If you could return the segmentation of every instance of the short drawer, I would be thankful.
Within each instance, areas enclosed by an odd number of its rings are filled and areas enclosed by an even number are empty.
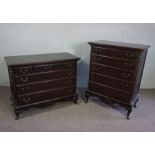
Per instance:
[[[116,99],[123,101],[128,102],[131,100],[131,95],[130,93],[120,92],[122,91],[117,91],[114,89],[107,87],[99,85],[94,83],[90,83],[89,86],[89,88],[90,90],[100,94],[106,96]]]
[[[126,82],[119,80],[114,79],[106,76],[92,73],[90,73],[90,82],[96,82],[101,84],[106,85],[111,87],[121,89],[119,90],[132,91],[133,89],[133,85],[134,87],[133,83]]]
[[[71,88],[56,89],[57,90],[47,91],[43,92],[29,95],[19,96],[18,99],[18,105],[23,105],[32,104],[38,102],[43,102],[45,101],[54,99],[63,97],[68,96],[74,95],[76,90],[75,87],[69,87]]]
[[[122,50],[110,48],[106,48],[93,46],[92,49],[92,53],[95,54],[99,55],[103,55],[111,57],[115,57],[129,59],[138,59],[136,58],[140,57],[140,52],[138,51],[132,50],[134,51],[130,50],[132,51],[124,50],[122,48]]]
[[[32,74],[33,72],[33,67],[31,66],[27,66],[29,67],[15,67],[14,70],[14,74],[17,75],[21,75]]]
[[[135,77],[134,72],[121,70],[122,69],[117,70],[119,69],[112,68],[105,66],[98,65],[94,64],[91,64],[90,67],[90,71],[104,75],[110,76],[111,77],[115,77],[121,79],[127,80],[130,81],[134,81]]]
[[[49,80],[56,79],[67,78],[71,77],[76,76],[76,70],[67,70],[65,71],[57,71],[44,73],[34,74],[26,76],[19,76],[15,77],[15,83],[18,85],[26,84],[36,82]]]
[[[21,95],[29,93],[37,92],[47,90],[59,88],[68,87],[74,86],[75,88],[76,84],[76,78],[66,78],[68,79],[63,79],[57,80],[47,81],[36,83],[35,83],[24,85],[17,86],[17,94]]]
[[[94,55],[92,53],[91,60],[92,62],[106,65],[120,68],[124,69],[128,69],[133,70],[136,68],[136,63],[135,61],[131,61],[120,59],[116,58],[118,59],[109,58],[111,57],[102,56]]]
[[[76,62],[65,62],[67,63],[62,63],[50,64],[36,65],[34,67],[34,71],[37,72],[46,72],[56,70],[71,69],[76,67]]]

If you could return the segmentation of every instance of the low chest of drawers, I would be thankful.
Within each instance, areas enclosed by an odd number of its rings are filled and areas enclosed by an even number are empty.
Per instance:
[[[129,116],[132,110],[132,107],[136,107],[136,104],[139,98],[138,95],[144,66],[148,48],[149,48],[149,45],[130,44],[126,43],[106,41],[102,40],[104,41],[89,42],[91,49],[90,61],[89,76],[88,89],[85,94],[86,100],[87,102],[88,100],[91,95],[97,96],[99,97],[108,103],[112,104],[117,103],[124,107],[128,111],[127,114],[127,119],[129,119]]]
[[[30,55],[24,56],[13,56],[5,57],[6,62],[8,66],[8,69],[10,80],[12,107],[13,105],[15,116],[17,120],[20,112],[31,107],[43,107],[54,103],[60,101],[73,100],[76,104],[78,97],[76,93],[77,62],[79,58],[68,53],[55,53],[51,54]]]

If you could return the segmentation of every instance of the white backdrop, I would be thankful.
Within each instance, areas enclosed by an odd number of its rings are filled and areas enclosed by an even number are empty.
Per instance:
[[[76,55],[81,57],[78,68],[78,87],[87,87],[88,71],[89,58],[90,52],[90,48],[87,43],[88,41],[105,40],[120,41],[125,42],[138,43],[142,43],[152,45],[148,52],[144,73],[141,85],[141,88],[155,88],[155,28],[155,24],[0,24],[0,85],[9,85],[9,81],[8,76],[7,69],[6,65],[4,61],[4,56],[32,54],[43,53],[68,52]]]

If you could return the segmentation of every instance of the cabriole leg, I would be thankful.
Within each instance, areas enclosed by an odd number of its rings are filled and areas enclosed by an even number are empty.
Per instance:
[[[89,98],[89,94],[90,95],[88,91],[86,91],[85,94],[85,100],[86,98],[85,102],[88,103]]]
[[[133,107],[136,108],[137,108],[137,101],[138,103],[139,99],[137,99],[134,104]]]
[[[74,104],[78,104],[77,99],[78,101],[78,96],[77,94],[74,98]]]
[[[15,113],[15,120],[18,120],[19,116],[19,113]]]
[[[132,107],[130,107],[126,110],[128,110],[127,115],[126,119],[127,117],[128,121],[130,119],[129,116],[130,115],[132,111]]]

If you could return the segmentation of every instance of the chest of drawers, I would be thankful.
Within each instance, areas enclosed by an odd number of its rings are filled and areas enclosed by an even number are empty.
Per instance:
[[[148,48],[149,48],[149,45],[133,44],[124,43],[118,42],[107,41],[103,40],[104,41],[89,42],[91,49],[89,75],[88,89],[85,94],[86,100],[87,102],[91,95],[97,96],[109,103],[114,104],[112,103],[117,103],[127,109],[127,119],[129,119],[129,116],[132,110],[132,107],[136,107],[136,104],[139,98],[138,95],[144,66]]]
[[[25,56],[13,56],[5,57],[6,62],[8,66],[8,70],[10,79],[11,95],[12,104],[16,118],[18,118],[20,112],[31,107],[43,107],[59,101],[72,100],[76,103],[78,98],[76,91],[77,66],[77,61],[80,59],[68,53],[54,53],[52,54],[29,55]]]

